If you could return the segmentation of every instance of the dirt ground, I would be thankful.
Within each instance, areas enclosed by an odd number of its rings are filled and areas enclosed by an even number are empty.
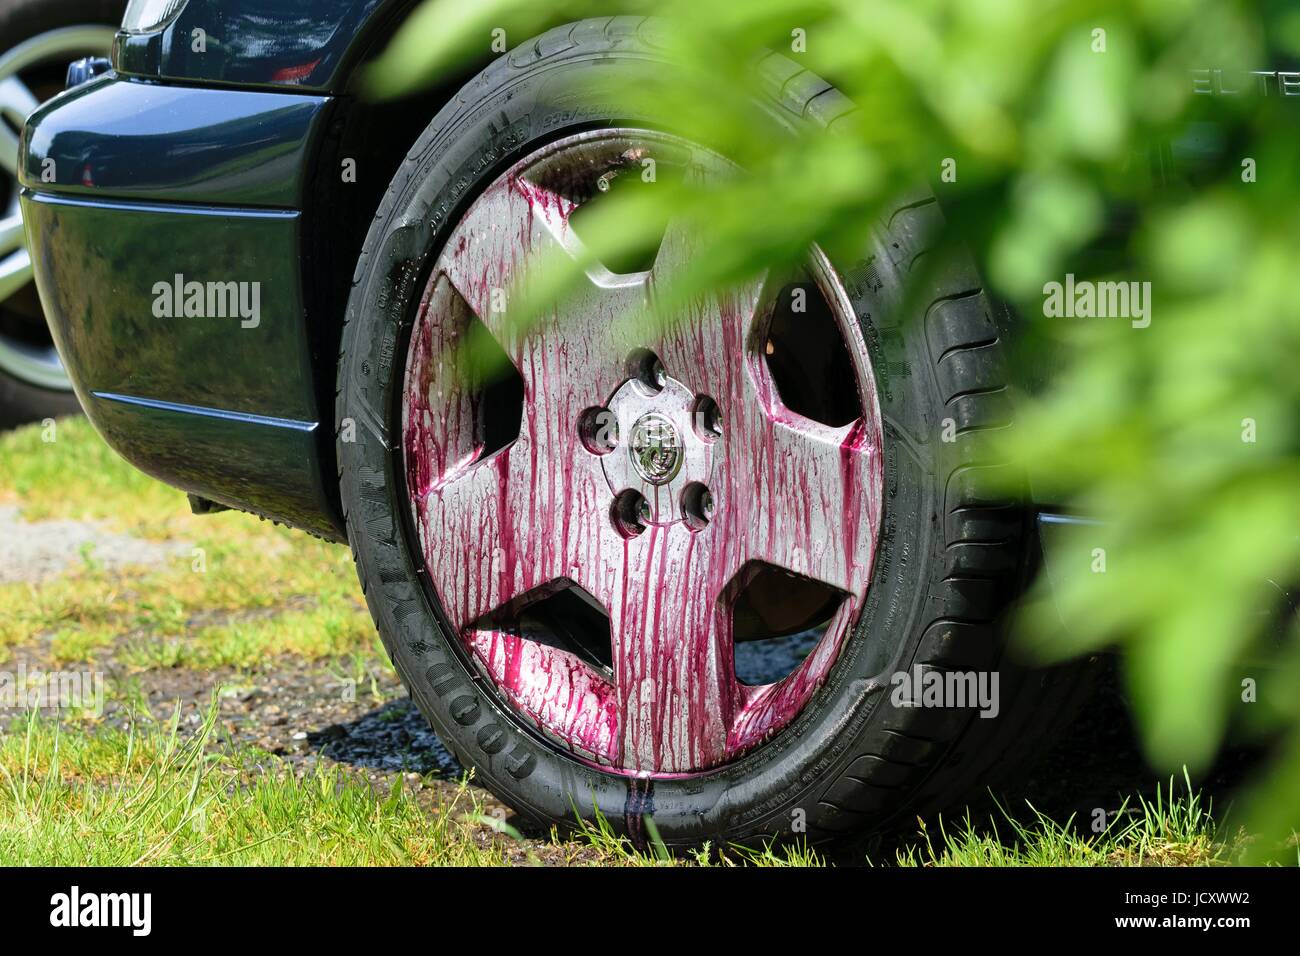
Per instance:
[[[219,687],[219,730],[232,743],[256,747],[305,772],[321,761],[342,765],[385,790],[403,776],[403,785],[425,793],[431,803],[454,792],[465,771],[435,737],[389,667],[372,667],[360,678],[342,675],[329,665],[280,655],[250,669],[171,667],[140,668],[121,658],[130,643],[150,636],[136,633],[96,652],[96,664],[110,687],[103,720],[125,723],[130,709],[143,703],[158,720],[168,720],[179,708],[181,727],[197,727]],[[1021,783],[972,804],[976,814],[993,811],[992,798],[1006,808],[1023,807],[1026,800],[1056,819],[1088,820],[1095,807],[1114,808],[1136,792],[1151,794],[1162,781],[1144,762],[1113,661],[1103,661],[1095,694],[1056,745],[1029,768]],[[139,563],[160,562],[186,545],[135,540],[90,522],[64,520],[28,524],[14,507],[0,508],[0,580],[53,580],[89,552]],[[1257,763],[1257,754],[1234,749],[1200,782],[1218,810]],[[6,669],[47,670],[55,668],[47,634],[10,648]],[[579,848],[558,849],[544,834],[532,833],[518,848],[521,859],[530,854],[541,861],[572,862]],[[872,857],[886,859],[908,834],[873,841]],[[484,792],[485,812],[518,825],[506,807]],[[862,862],[857,852],[839,863]],[[483,840],[495,838],[485,827]]]

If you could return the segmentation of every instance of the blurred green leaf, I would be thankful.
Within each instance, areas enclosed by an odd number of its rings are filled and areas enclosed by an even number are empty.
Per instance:
[[[945,208],[953,235],[976,254],[995,292],[1017,312],[1025,357],[1052,355],[1059,366],[1044,388],[1022,398],[1015,427],[1000,436],[1000,448],[1031,479],[1038,496],[1099,519],[1033,593],[1021,621],[1021,648],[1043,660],[1120,647],[1150,757],[1169,770],[1206,767],[1232,725],[1286,736],[1284,760],[1259,795],[1257,820],[1273,853],[1296,823],[1300,769],[1300,709],[1278,698],[1295,695],[1264,673],[1295,673],[1297,633],[1289,597],[1300,584],[1300,301],[1295,292],[1300,154],[1292,104],[1279,94],[1196,95],[1193,81],[1259,84],[1263,79],[1234,80],[1234,71],[1279,69],[1300,49],[1300,16],[1281,5],[1194,0],[749,0],[663,0],[657,4],[428,0],[367,72],[373,94],[397,96],[490,57],[493,30],[504,30],[511,48],[549,27],[586,16],[654,12],[656,45],[669,64],[632,83],[589,91],[629,115],[671,116],[673,131],[728,156],[740,172],[706,189],[680,183],[611,202],[591,215],[587,259],[555,259],[521,295],[523,320],[553,304],[597,257],[645,249],[668,220],[691,222],[697,252],[668,288],[656,289],[661,321],[690,298],[799,261],[813,242],[834,250],[864,249],[874,222],[900,197],[930,183]],[[1140,328],[1123,319],[1054,319],[1044,311],[1044,287],[1070,273],[1084,279],[1150,283],[1150,325]],[[835,121],[832,133],[775,122],[757,106],[760,84],[807,79],[801,68],[829,79],[858,109]],[[1243,675],[1261,679],[1259,705],[1242,701]],[[1108,556],[1104,574],[1092,568],[1097,547]],[[774,49],[795,65],[767,57]]]

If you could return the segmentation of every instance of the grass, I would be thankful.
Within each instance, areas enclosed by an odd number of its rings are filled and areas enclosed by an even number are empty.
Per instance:
[[[166,727],[134,722],[126,729],[101,727],[90,733],[30,715],[0,741],[0,863],[7,865],[491,865],[505,863],[505,854],[496,842],[482,839],[475,821],[481,812],[476,793],[463,782],[450,799],[425,808],[400,781],[387,794],[338,768],[319,765],[299,777],[269,755],[241,749],[212,749],[216,710],[212,707],[197,734],[182,736],[175,721]]]
[[[84,419],[59,421],[54,442],[42,441],[44,429],[35,425],[0,436],[0,503],[19,503],[23,518],[33,522],[55,518],[98,522],[105,530],[177,544],[180,550],[163,567],[110,569],[87,554],[71,572],[51,582],[0,584],[0,661],[6,646],[48,637],[56,663],[94,662],[98,652],[125,644],[121,659],[137,668],[247,666],[279,654],[319,661],[374,649],[374,632],[347,549],[239,513],[191,516],[184,495],[137,472],[107,448]]]
[[[896,864],[904,867],[933,866],[1221,866],[1239,860],[1247,845],[1243,834],[1222,835],[1210,808],[1185,775],[1185,789],[1176,787],[1172,778],[1167,788],[1157,787],[1154,798],[1126,801],[1103,830],[1095,834],[1077,826],[1073,816],[1061,824],[1027,804],[1028,821],[1000,808],[1000,817],[979,828],[967,817],[952,830],[939,821],[937,841],[927,824],[919,820],[919,840],[897,853]]]
[[[63,575],[37,584],[0,584],[0,668],[8,652],[37,649],[46,665],[69,665],[111,659],[117,670],[108,693],[122,705],[111,719],[65,713],[60,721],[34,714],[18,715],[0,738],[0,864],[167,865],[486,865],[552,863],[628,866],[826,866],[824,854],[806,845],[699,848],[682,856],[668,853],[648,818],[649,848],[637,848],[602,818],[580,826],[575,836],[525,839],[498,815],[487,812],[484,793],[466,781],[411,780],[399,773],[366,776],[323,759],[295,762],[237,743],[223,732],[218,703],[264,668],[296,669],[311,663],[382,702],[375,675],[389,668],[366,610],[347,549],[235,513],[193,517],[183,495],[135,471],[108,449],[83,419],[60,421],[52,437],[39,425],[0,435],[0,504],[18,504],[25,520],[76,519],[171,546],[171,558],[150,567],[114,567],[88,548]],[[864,861],[894,866],[1217,865],[1235,859],[1239,841],[1222,837],[1212,815],[1189,786],[1175,793],[1172,783],[1151,801],[1135,800],[1099,835],[1037,813],[1005,815],[991,825],[923,823],[915,838],[890,859]],[[210,705],[197,725],[153,718],[141,684],[145,677],[179,667],[205,673],[224,667]]]
[[[508,824],[484,811],[482,795],[465,779],[451,789],[424,791],[407,786],[400,774],[384,787],[322,762],[297,772],[276,756],[219,741],[215,701],[198,727],[186,733],[175,719],[163,724],[141,716],[122,727],[86,722],[68,725],[31,713],[15,721],[0,741],[0,865],[435,865],[486,866],[551,862],[627,866],[823,866],[826,858],[808,846],[701,848],[672,856],[651,828],[651,848],[639,851],[603,818],[581,825],[575,839],[526,840]],[[1006,829],[977,829],[968,821],[952,832],[939,825],[937,839],[923,823],[918,844],[898,852],[894,866],[996,866],[1217,865],[1230,862],[1240,844],[1219,841],[1211,814],[1194,793],[1175,798],[1172,781],[1167,795],[1139,802],[1101,834],[1087,837],[1038,813],[1029,826],[1006,816]]]
[[[164,725],[142,717],[122,727],[87,724],[69,726],[33,713],[14,722],[0,741],[0,865],[252,865],[481,866],[550,862],[630,866],[697,865],[717,862],[707,847],[677,859],[660,846],[649,853],[638,852],[604,820],[583,830],[576,841],[523,839],[512,827],[484,811],[482,795],[465,780],[427,801],[398,774],[388,786],[376,786],[338,767],[319,764],[298,774],[273,755],[220,743],[215,704],[192,734],[183,731],[177,718]],[[731,865],[816,865],[821,860],[807,851],[735,851],[721,861]]]
[[[56,518],[108,520],[122,530],[153,537],[167,537],[175,526],[173,520],[185,504],[184,496],[129,466],[101,440],[83,417],[55,421],[52,431],[38,424],[0,434],[0,494],[22,503],[24,515],[31,520]]]

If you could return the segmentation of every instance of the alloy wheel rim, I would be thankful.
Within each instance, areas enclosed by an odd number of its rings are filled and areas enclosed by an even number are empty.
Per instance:
[[[834,427],[796,414],[782,400],[762,353],[774,284],[766,277],[688,307],[662,327],[644,321],[649,298],[692,254],[689,226],[670,222],[650,271],[619,275],[600,265],[586,268],[587,281],[565,307],[526,325],[511,321],[507,291],[548,255],[584,253],[570,217],[598,187],[590,185],[658,155],[688,176],[729,176],[731,165],[710,151],[662,133],[638,128],[579,133],[537,150],[496,179],[464,214],[432,268],[411,336],[401,410],[407,487],[422,558],[441,612],[477,668],[512,711],[564,751],[609,771],[650,776],[694,775],[726,765],[788,726],[826,680],[863,608],[874,559],[882,506],[882,431],[868,353],[843,283],[818,249],[809,263],[850,352],[860,415]],[[781,680],[750,687],[736,678],[734,603],[761,567],[833,589],[836,601],[816,646]],[[520,380],[518,434],[490,443],[483,374],[465,345],[478,334],[500,348]],[[608,655],[588,652],[602,641],[564,643],[528,624],[528,610],[562,593],[575,593],[608,621]]]
[[[0,171],[7,199],[0,208],[0,307],[32,281],[33,273],[18,197],[18,131],[39,101],[23,77],[28,71],[84,56],[107,54],[116,29],[106,25],[85,24],[65,27],[39,34],[0,54]],[[45,333],[34,340],[7,334],[0,328],[0,370],[32,386],[58,391],[70,391],[72,387],[52,342]]]

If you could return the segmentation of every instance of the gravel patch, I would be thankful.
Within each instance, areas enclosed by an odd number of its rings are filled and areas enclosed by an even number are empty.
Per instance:
[[[158,567],[177,554],[189,554],[190,544],[182,542],[156,542],[108,531],[98,522],[63,519],[31,522],[22,519],[18,505],[0,505],[0,584],[19,582],[38,583],[56,577],[89,560],[110,568],[127,567]]]

